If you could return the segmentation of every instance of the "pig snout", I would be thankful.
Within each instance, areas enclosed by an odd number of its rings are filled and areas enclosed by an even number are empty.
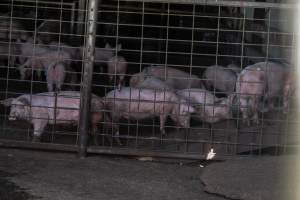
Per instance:
[[[12,111],[9,115],[8,119],[11,121],[15,121],[17,118],[15,113],[13,112]]]
[[[14,106],[12,106],[11,109],[10,113],[8,117],[8,118],[10,121],[14,121],[17,120],[18,111],[16,107]]]

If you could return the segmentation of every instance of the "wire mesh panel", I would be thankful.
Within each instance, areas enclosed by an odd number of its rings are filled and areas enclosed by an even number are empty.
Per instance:
[[[2,105],[1,108],[1,129],[0,138],[4,141],[32,141],[36,143],[43,142],[46,149],[46,144],[58,144],[73,145],[79,143],[78,124],[81,92],[80,91],[80,83],[84,35],[76,34],[75,27],[79,25],[75,21],[75,15],[78,11],[75,1],[1,1],[0,28],[0,33],[1,63],[0,72],[1,76],[0,81],[0,97]]]
[[[174,3],[134,1],[102,1],[98,23],[97,41],[103,41],[102,47],[108,44],[113,47],[109,56],[100,58],[104,64],[94,65],[94,76],[93,89],[100,92],[104,99],[106,115],[103,123],[104,127],[98,138],[98,148],[91,147],[94,151],[104,152],[103,146],[111,151],[149,155],[155,154],[167,156],[199,157],[204,156],[213,148],[217,155],[222,156],[241,154],[260,154],[264,152],[278,154],[295,144],[295,137],[290,130],[294,123],[291,117],[293,112],[287,112],[284,107],[294,95],[286,95],[284,88],[288,87],[289,74],[294,72],[292,57],[295,49],[292,6],[282,4],[226,2],[207,1],[202,4],[188,3]],[[97,61],[97,49],[95,58]],[[190,119],[190,123],[184,123]]]
[[[293,129],[297,124],[293,105],[295,85],[293,58],[295,49],[295,37],[293,23],[293,6],[285,4],[231,1],[187,1],[183,2],[169,1],[109,1],[103,0],[99,3],[96,27],[94,58],[91,53],[94,45],[84,45],[93,42],[93,22],[86,18],[95,10],[87,11],[87,1],[59,1],[55,2],[39,1],[11,1],[3,4],[0,25],[0,37],[2,44],[0,92],[3,106],[0,107],[1,119],[0,140],[8,140],[37,141],[35,136],[41,139],[40,148],[47,148],[47,144],[79,144],[79,118],[84,111],[79,108],[89,108],[88,104],[82,105],[81,97],[88,101],[87,92],[89,88],[89,76],[92,76],[90,114],[80,120],[91,125],[87,152],[114,153],[128,155],[154,155],[168,157],[203,158],[212,148],[218,157],[240,154],[260,154],[264,152],[279,154],[298,144]],[[12,111],[20,107],[29,108],[30,117],[22,120],[12,121],[16,117]],[[32,122],[27,122],[36,118],[47,122],[43,130]],[[35,116],[41,106],[49,114],[45,116]],[[92,72],[89,64],[94,59]],[[8,98],[19,97],[13,101]],[[85,25],[86,32],[81,31]],[[40,102],[41,97],[46,99]]]

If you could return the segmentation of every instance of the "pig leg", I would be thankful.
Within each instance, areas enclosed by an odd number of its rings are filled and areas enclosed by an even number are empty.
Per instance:
[[[47,124],[47,121],[45,120],[37,119],[33,121],[34,130],[32,142],[40,142],[41,138],[41,136]]]
[[[290,95],[287,93],[285,93],[283,99],[283,114],[287,114],[289,109],[289,99]]]
[[[38,80],[41,80],[41,70],[39,69],[36,70],[37,74]]]
[[[48,82],[47,80],[47,83],[48,91],[51,92],[53,91],[53,83],[52,82]]]
[[[49,92],[53,92],[53,82],[52,78],[48,77],[50,76],[48,72],[47,75],[47,87]]]
[[[249,113],[249,101],[245,98],[247,97],[240,97],[240,108],[242,115],[242,121],[243,123],[247,123],[248,126],[250,126]]]
[[[60,81],[59,80],[56,84],[55,91],[56,89],[56,93],[57,92],[61,91],[62,82]]]
[[[98,146],[99,145],[98,143],[97,132],[98,128],[98,124],[101,120],[103,117],[101,113],[97,112],[96,112],[92,114],[92,132],[91,132],[93,140],[94,140],[94,144]]]
[[[113,75],[109,75],[109,83],[112,84],[113,84],[113,80],[114,76]]]
[[[165,128],[164,127],[167,115],[165,114],[161,114],[160,117],[160,131],[162,135],[163,135],[167,134],[165,132]]]
[[[112,136],[113,139],[111,141],[111,139],[109,136],[108,138],[111,144],[113,143],[114,139],[116,140],[117,144],[121,146],[122,144],[119,138],[119,124],[118,126],[119,119],[115,119],[112,121],[111,117],[107,114],[105,114],[104,117],[104,121],[106,122],[110,122],[113,124],[109,125],[104,125],[106,134],[109,130],[110,127],[112,130],[113,135]]]
[[[251,105],[251,109],[253,113],[253,114],[252,118],[255,123],[256,124],[258,125],[259,123],[258,114],[259,98],[255,97],[254,99],[253,97],[253,104],[251,104],[252,106]]]
[[[119,78],[118,90],[120,91],[121,89],[122,84],[123,86],[124,79],[124,75],[120,75]]]

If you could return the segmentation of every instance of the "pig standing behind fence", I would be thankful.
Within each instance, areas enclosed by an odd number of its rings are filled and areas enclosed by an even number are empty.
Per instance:
[[[38,41],[36,41],[32,38],[28,38],[26,42],[21,42],[21,40],[17,40],[16,46],[19,48],[20,53],[18,56],[18,60],[20,65],[18,68],[20,72],[21,76],[22,81],[23,80],[28,77],[29,74],[25,68],[25,64],[27,60],[31,59],[36,56],[49,52],[49,48],[46,48],[48,47],[38,45],[37,43],[40,42],[38,38],[36,40]],[[43,71],[43,66],[39,65],[37,63],[31,66],[33,71],[36,71],[39,79],[41,78],[41,71]]]
[[[277,63],[269,62],[260,62],[253,65],[246,67],[241,73],[238,78],[236,85],[236,91],[238,99],[241,112],[242,112],[243,120],[250,124],[250,119],[257,123],[259,122],[258,117],[259,105],[261,104],[261,100],[263,100],[262,105],[266,102],[268,102],[268,106],[260,111],[268,110],[268,111],[274,108],[275,100],[283,95],[283,91],[285,78],[285,74],[289,71],[289,69]]]
[[[107,64],[108,66],[107,72],[109,75],[110,84],[111,83],[113,83],[113,78],[116,77],[116,80],[118,76],[119,77],[118,82],[118,88],[120,91],[122,85],[124,84],[124,80],[127,69],[127,62],[124,57],[120,56],[114,56],[109,59]],[[117,80],[116,81],[117,83]]]
[[[155,77],[160,79],[164,81],[166,84],[175,89],[197,88],[202,88],[202,83],[200,79],[196,76],[174,68],[161,66],[153,66],[145,68],[142,72],[133,75],[130,80],[130,87],[134,87],[142,82],[148,77]]]
[[[40,54],[36,57],[32,57],[27,60],[23,65],[19,66],[19,68],[21,75],[21,79],[24,79],[27,70],[32,68],[33,69],[42,69],[46,71],[47,82],[48,88],[49,91],[53,91],[52,85],[55,84],[59,90],[64,81],[65,77],[65,68],[70,66],[71,60],[71,56],[68,52],[62,51],[58,51],[48,50],[46,53]]]
[[[223,92],[227,95],[229,95],[234,92],[236,83],[237,75],[238,75],[236,72],[229,68],[222,67],[222,66],[215,65],[209,67],[204,71],[203,76],[206,88],[210,90],[215,89],[221,92]]]
[[[9,116],[9,120],[15,120],[20,119],[25,120],[32,124],[34,129],[33,136],[33,142],[39,142],[42,134],[47,124],[56,124],[77,125],[79,120],[80,96],[80,92],[71,91],[57,92],[57,96],[52,92],[43,93],[30,95],[31,94],[25,94],[20,96],[16,98],[11,98],[4,100],[0,101],[0,103],[6,106],[11,106]],[[91,105],[92,119],[91,117],[92,123],[93,132],[94,134],[97,128],[97,123],[103,120],[102,110],[103,108],[102,98],[92,95]]]
[[[189,128],[190,118],[190,113],[193,113],[195,111],[193,107],[189,106],[185,100],[178,97],[175,93],[167,91],[157,91],[150,89],[140,89],[136,88],[124,87],[121,91],[115,90],[108,92],[104,98],[105,108],[110,111],[109,115],[114,123],[118,122],[121,118],[139,120],[154,117],[160,117],[160,128],[161,134],[165,134],[165,130],[164,127],[167,116],[170,116],[176,123],[178,125],[185,128]],[[114,128],[117,130],[115,135],[119,135],[119,126],[114,124]]]
[[[212,93],[204,89],[198,89],[195,88],[191,89],[186,89],[177,91],[176,93],[180,96],[184,98],[194,107],[196,111],[194,115],[191,117],[193,117],[203,122],[211,123],[215,123],[220,121],[222,120],[229,119],[232,117],[232,113],[231,108],[233,98],[233,94],[226,98],[219,98],[215,97]]]

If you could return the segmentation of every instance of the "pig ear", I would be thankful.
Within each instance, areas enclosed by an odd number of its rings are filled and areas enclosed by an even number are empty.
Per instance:
[[[15,98],[7,98],[9,99],[2,100],[1,99],[0,104],[2,104],[7,107],[11,106],[12,102]]]
[[[25,98],[20,98],[17,100],[27,106],[31,105],[30,104],[29,100]]]

